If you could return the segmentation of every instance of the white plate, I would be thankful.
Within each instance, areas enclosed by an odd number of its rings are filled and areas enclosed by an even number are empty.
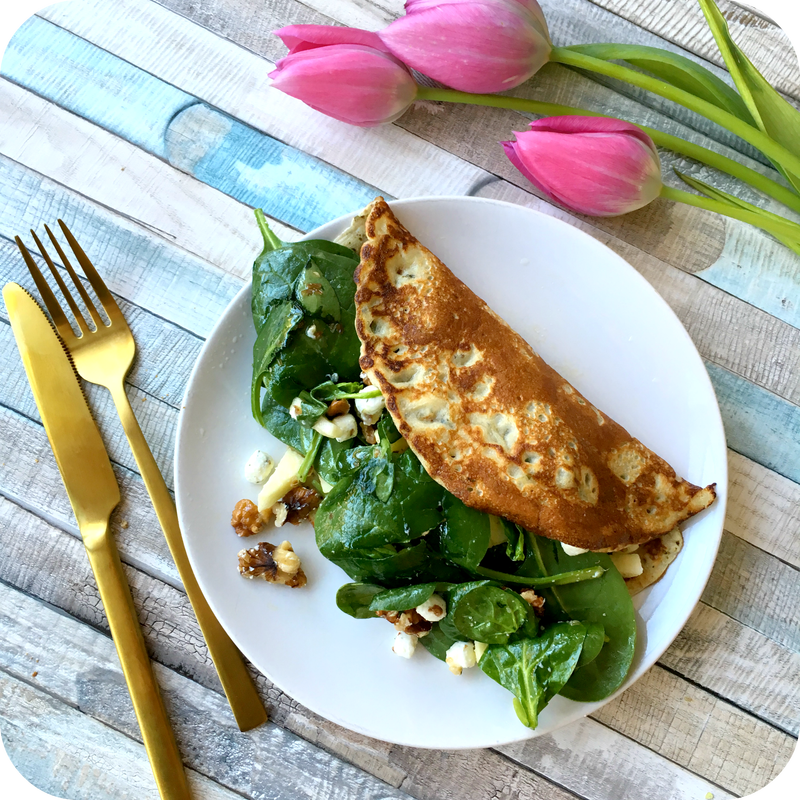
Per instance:
[[[355,620],[339,611],[333,598],[348,576],[318,554],[310,524],[273,529],[246,541],[236,537],[230,526],[231,509],[241,497],[256,498],[258,489],[243,479],[243,466],[254,449],[262,448],[277,458],[286,449],[251,418],[249,395],[253,333],[249,285],[234,298],[203,348],[188,385],[176,442],[176,493],[181,525],[189,556],[202,590],[226,630],[250,661],[286,693],[319,715],[368,736],[411,746],[450,749],[494,746],[542,734],[587,715],[604,703],[580,704],[557,696],[542,713],[536,732],[518,723],[509,693],[475,668],[456,677],[421,647],[410,661],[392,654],[393,628],[382,620]],[[625,688],[644,673],[677,636],[699,598],[711,570],[721,535],[727,491],[727,458],[724,434],[715,395],[700,357],[679,320],[651,286],[626,262],[596,240],[563,222],[519,206],[483,199],[458,197],[405,200],[391,203],[400,220],[579,390],[695,484],[717,483],[718,501],[685,526],[685,548],[661,582],[637,597],[639,632],[636,658]],[[309,585],[297,590],[244,579],[237,572],[237,550],[263,539],[278,543],[287,536],[302,559]],[[333,238],[350,222],[349,216],[320,227],[306,238]]]

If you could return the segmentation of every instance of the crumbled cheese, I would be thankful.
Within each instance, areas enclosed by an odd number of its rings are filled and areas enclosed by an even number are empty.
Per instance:
[[[382,413],[385,406],[384,398],[380,395],[375,397],[361,398],[355,398],[355,403],[356,411],[366,425],[375,425],[378,421]],[[370,386],[364,388],[359,394],[369,393],[374,391],[375,387]]]
[[[620,573],[623,578],[631,578],[636,577],[642,574],[643,570],[640,556],[636,553],[615,552],[610,554],[611,561]]]
[[[417,606],[415,610],[422,618],[430,622],[438,622],[446,616],[447,610],[445,600],[439,595],[435,593],[423,603]]]
[[[314,339],[320,338],[321,334],[317,329],[316,324],[313,324],[306,329],[306,334],[309,338]]]
[[[277,502],[271,507],[271,511],[274,516],[274,521],[275,527],[280,527],[285,523],[288,513],[287,506],[282,502]]]
[[[296,420],[302,411],[302,401],[300,397],[295,397],[292,401],[289,408],[289,414],[292,418]]]
[[[588,549],[580,548],[572,546],[562,542],[561,546],[566,555],[571,556],[575,556],[589,552]]]
[[[312,428],[324,437],[334,439],[340,443],[355,437],[358,432],[358,426],[354,416],[348,413],[340,415],[331,419],[320,417]]]
[[[418,636],[400,631],[397,634],[392,648],[396,655],[406,658],[410,658],[413,654],[416,648]]]
[[[453,674],[460,675],[463,669],[474,667],[477,663],[474,644],[471,642],[455,642],[446,652],[446,663]]]
[[[487,649],[489,645],[486,643],[476,641],[474,643],[474,647],[476,663],[480,661],[481,658]]]
[[[273,472],[276,464],[269,454],[261,450],[255,450],[245,465],[244,474],[246,480],[254,484],[264,484]]]

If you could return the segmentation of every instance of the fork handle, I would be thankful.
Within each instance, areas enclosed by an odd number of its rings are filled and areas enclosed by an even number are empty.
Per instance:
[[[145,645],[135,608],[114,540],[111,536],[106,523],[83,525],[81,530],[89,559],[103,604],[142,735],[143,741],[162,800],[190,800],[191,796],[181,757]]]
[[[131,407],[122,383],[109,387],[125,432],[152,502],[183,585],[194,611],[238,726],[244,732],[267,722],[267,713],[240,653],[213,613],[200,589],[188,558],[179,526],[175,505]]]

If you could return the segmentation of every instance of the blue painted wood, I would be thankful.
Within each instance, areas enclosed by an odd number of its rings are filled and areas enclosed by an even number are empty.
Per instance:
[[[32,17],[16,31],[5,52],[0,69],[5,77],[157,155],[164,156],[164,130],[169,119],[189,104],[196,102],[195,98],[57,26],[38,17]]]
[[[47,21],[34,17],[24,24],[13,37],[2,63],[2,74],[9,79],[158,156],[242,202],[263,208],[268,215],[305,232],[366,205],[380,190],[201,103],[198,99]]]
[[[728,446],[737,452],[800,484],[800,408],[770,392],[711,362],[705,363],[717,396],[724,424]]]
[[[62,218],[87,249],[91,243],[90,255],[111,290],[126,299],[202,337],[206,337],[229,301],[241,287],[244,282],[129,221],[119,215],[0,155],[0,235],[13,242],[14,236],[33,228],[41,232],[42,222]],[[19,270],[24,272],[25,266],[20,259]]]
[[[364,207],[379,194],[380,190],[274,139],[235,119],[204,104],[196,104],[182,111],[170,122],[166,133],[167,153],[170,162],[202,181],[249,205],[262,207],[269,215],[304,231],[308,231],[326,222]]]
[[[773,238],[735,220],[726,220],[726,236],[723,250],[718,259],[707,268],[695,273],[698,277],[736,297],[747,300],[761,309],[795,327],[800,328],[800,257]],[[771,210],[781,213],[779,207]]]

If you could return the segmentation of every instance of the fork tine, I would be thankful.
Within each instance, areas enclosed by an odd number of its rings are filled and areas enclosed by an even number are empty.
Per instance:
[[[105,327],[105,323],[100,316],[94,304],[72,266],[64,251],[55,237],[49,226],[45,224],[44,226],[47,233],[58,253],[63,265],[69,274],[85,305],[85,306],[97,328]]]
[[[66,285],[41,241],[35,232],[31,229],[31,233],[40,251],[70,308],[82,335],[88,332],[88,327],[81,311],[75,302],[73,297]]]
[[[36,264],[27,248],[20,238],[16,235],[15,240],[43,301],[62,339],[68,340],[70,336],[74,336],[71,326],[52,290]]]
[[[109,290],[92,263],[62,219],[58,219],[58,223],[92,287],[95,291],[103,307],[110,318],[113,310],[122,317],[122,313]]]

